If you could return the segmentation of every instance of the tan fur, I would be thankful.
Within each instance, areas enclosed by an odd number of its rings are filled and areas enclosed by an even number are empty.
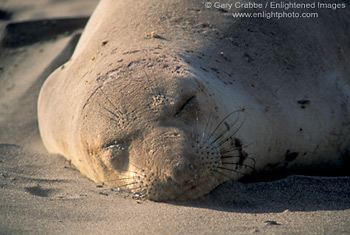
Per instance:
[[[229,13],[207,8],[199,1],[170,0],[164,1],[124,1],[102,0],[90,20],[70,61],[58,69],[47,79],[40,92],[38,116],[42,139],[49,152],[62,154],[68,159],[84,174],[93,180],[127,188],[153,200],[186,199],[196,198],[210,191],[224,181],[256,173],[287,169],[340,169],[349,155],[349,133],[350,49],[347,10],[334,12],[326,11],[317,19],[286,19],[282,20],[246,19],[234,19]]]

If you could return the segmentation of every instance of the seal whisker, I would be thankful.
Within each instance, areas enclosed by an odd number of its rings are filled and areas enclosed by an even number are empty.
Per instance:
[[[220,154],[222,155],[233,152],[239,151],[239,150],[247,148],[253,144],[254,143],[251,143],[249,144],[237,147],[233,147],[229,148],[222,147],[220,150]]]
[[[99,182],[96,182],[96,184],[103,184],[109,182],[113,182],[123,180],[128,180],[132,178],[128,177],[126,178],[120,178],[112,180],[103,181]]]
[[[137,188],[141,189],[133,193],[135,194],[139,194],[145,196],[146,194],[147,189],[146,188],[142,188],[141,186],[137,187],[136,187],[131,190],[139,189]]]
[[[218,146],[219,147],[220,147],[232,137],[238,132],[245,122],[246,120],[246,118],[244,118],[244,119],[241,123],[239,127],[228,137],[224,140],[219,143]]]
[[[160,87],[158,84],[157,79],[154,72],[153,68],[151,68],[151,70],[155,84],[156,84],[156,87]],[[162,91],[158,90],[157,89],[158,93],[159,96],[163,94],[160,92]]]
[[[134,173],[136,175],[140,175],[145,176],[144,171],[146,170],[143,168],[141,168],[132,163],[128,163],[135,168],[137,168],[135,169],[139,171],[124,171],[127,172]]]
[[[136,189],[140,189],[142,187],[140,186],[136,186],[138,187],[124,189],[123,191],[126,192],[131,192]],[[139,193],[139,191],[137,192],[133,192],[135,193]]]
[[[221,159],[237,158],[241,158],[243,157],[239,154],[237,155],[233,155],[221,156]],[[249,159],[255,162],[255,159],[251,157],[247,156],[243,158],[248,159]]]
[[[97,114],[101,115],[106,118],[113,122],[117,123],[119,122],[115,119],[104,114],[100,112]]]
[[[214,130],[208,137],[209,140],[223,123],[224,121],[232,115],[236,113],[241,111],[242,110],[238,110],[231,112],[231,113],[224,117],[222,121],[218,124]],[[214,140],[213,142],[215,142]]]
[[[138,183],[136,182],[132,182],[130,183],[129,183],[121,185],[117,185],[113,187],[110,188],[118,188],[125,187],[130,185],[134,185]]]
[[[149,88],[155,98],[156,97],[160,94],[157,94],[157,92],[155,92],[155,91],[152,87],[152,86],[147,87]],[[145,69],[143,69],[144,74],[145,72],[145,77],[150,81],[149,77],[150,79],[150,77],[147,73]],[[156,84],[156,81],[155,82]]]
[[[210,124],[211,123],[212,111],[212,109],[209,114],[208,122],[207,123],[204,130],[203,131],[200,141],[201,143],[203,141],[205,137],[205,133],[207,133],[207,129],[209,126],[209,124],[211,125],[213,124]],[[209,136],[208,140],[210,138]]]
[[[158,89],[156,90],[152,88],[154,87],[159,88],[158,82],[155,75],[154,71],[152,67],[153,65],[149,67],[151,67],[151,71],[153,76],[153,79],[155,86],[150,86],[150,90],[151,90],[154,96],[154,97],[158,97],[163,95],[164,96],[164,94],[162,94],[162,92]],[[144,73],[145,73],[146,77],[150,82],[150,77],[147,73],[145,69],[143,69]]]
[[[230,132],[231,128],[238,122],[239,118],[240,117],[237,117],[234,122],[230,125],[229,124],[228,130],[224,130],[220,133],[218,135],[212,142],[212,143],[216,143],[219,139],[223,138],[225,135],[226,134],[229,132]],[[218,126],[217,130],[219,128]]]
[[[148,198],[147,197],[147,195],[142,193],[137,192],[133,192],[131,195],[131,198],[136,200],[140,200]]]
[[[228,178],[229,180],[233,178],[220,171],[213,169],[211,169],[211,171],[222,175]]]
[[[118,119],[120,119],[120,117],[112,111],[103,106],[102,106],[99,104],[100,107],[104,109],[104,110],[108,112]],[[113,119],[114,121],[119,122],[117,120]]]
[[[137,184],[137,182],[133,182],[131,183],[120,185],[115,186],[106,188],[100,188],[98,189],[103,190],[118,189],[119,191],[123,190],[121,191],[130,190],[128,189],[120,189],[121,187],[125,187],[131,185]]]
[[[140,186],[136,186],[138,187],[129,188],[121,189],[118,187],[110,188],[111,190],[116,189],[117,189],[118,192],[125,193],[137,193],[139,192],[134,192],[132,191],[140,188],[142,187]]]
[[[225,162],[226,163],[222,163],[222,165],[232,165],[243,166],[243,167],[252,169],[255,173],[256,172],[255,168],[246,164],[239,163]]]
[[[137,198],[141,199],[146,197],[146,189],[141,187],[142,186],[138,186],[138,187],[131,188],[124,191],[124,192],[129,193],[130,193],[129,196],[131,195],[133,199],[137,199]],[[136,190],[138,191],[133,191]]]
[[[227,156],[221,156],[221,159],[237,158],[239,158],[240,160],[241,156],[242,155],[233,156],[235,155],[231,155]],[[248,157],[244,157],[244,161],[246,159],[252,160],[250,161],[253,161],[253,165],[255,168],[255,162],[256,162],[254,158],[250,157],[246,156]]]
[[[221,156],[221,159],[225,159],[234,158],[240,158],[240,157],[239,153],[238,155],[233,155],[225,156]]]
[[[246,174],[241,172],[237,170],[227,168],[223,167],[217,167],[220,169],[229,171],[241,174],[245,176],[249,176],[249,174]]]
[[[100,115],[110,120],[110,121],[118,123],[119,122],[115,119],[107,115],[102,112],[100,112],[94,109],[92,112],[97,113],[95,114]],[[106,108],[102,106],[99,104],[99,107],[104,109],[110,113],[111,113],[111,111],[106,109]],[[116,118],[116,116],[112,114],[114,118],[115,116]]]
[[[236,113],[238,113],[238,115],[236,119],[227,127],[227,129],[218,134],[218,136],[210,143],[217,143],[218,145],[218,147],[222,147],[222,145],[226,142],[233,136],[238,132],[243,125],[245,121],[245,117],[244,119],[237,129],[233,129],[231,128],[236,125],[240,119],[239,113],[241,112],[245,112],[242,110],[236,110],[225,117],[218,125],[208,139],[214,135],[217,130],[221,127],[226,119],[232,115]],[[218,143],[216,142],[221,139],[224,138],[224,140]],[[233,130],[233,133],[231,134],[229,133]],[[227,137],[224,136],[227,135],[227,132],[229,136]]]
[[[103,88],[99,88],[101,92],[107,101],[107,102],[111,104],[115,110],[120,114],[118,115],[123,115],[123,113],[115,106],[116,105],[112,103],[108,97],[104,92],[102,89]]]
[[[141,194],[145,195],[145,192],[148,190],[145,188],[143,188],[140,186],[138,187],[136,187],[131,190],[134,190],[138,188],[142,188],[142,189],[133,193],[137,194]]]

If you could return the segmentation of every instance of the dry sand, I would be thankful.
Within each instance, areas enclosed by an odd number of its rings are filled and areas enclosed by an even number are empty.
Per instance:
[[[37,126],[36,109],[36,101],[41,84],[52,70],[69,58],[77,38],[76,33],[63,33],[56,35],[50,35],[51,22],[25,25],[21,24],[12,24],[13,31],[5,30],[5,25],[14,21],[59,17],[80,17],[74,29],[65,22],[58,21],[53,23],[63,26],[63,31],[73,31],[81,26],[97,4],[95,0],[76,0],[72,1],[38,0],[33,1],[7,0],[0,2],[0,8],[13,14],[0,13],[0,17],[9,19],[0,20],[0,35],[7,44],[0,47],[0,234],[248,234],[252,233],[275,234],[350,234],[350,177],[326,177],[292,176],[275,181],[255,183],[226,183],[207,196],[197,201],[180,204],[133,200],[126,195],[99,188],[75,170],[60,156],[48,155],[41,142]],[[48,35],[45,41],[35,37],[39,33],[43,37]],[[18,39],[18,34],[25,36]]]

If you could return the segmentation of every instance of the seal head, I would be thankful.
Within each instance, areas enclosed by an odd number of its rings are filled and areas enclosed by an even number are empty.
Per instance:
[[[216,106],[203,83],[193,75],[180,73],[176,75],[157,73],[157,78],[137,66],[133,68],[125,67],[100,78],[100,84],[82,107],[78,130],[81,148],[87,152],[80,154],[89,158],[91,168],[85,173],[96,181],[131,190],[133,192],[153,200],[180,200],[193,199],[210,191],[228,178],[232,178],[238,165],[244,165],[243,159],[239,159],[238,149],[234,145],[233,130],[229,131],[228,127],[218,126],[213,126],[212,121],[220,117],[213,115],[212,120],[201,118],[210,108]],[[222,152],[229,147],[232,151],[225,151],[235,157],[223,157]],[[220,148],[219,144],[230,141],[225,148]],[[143,75],[137,77],[137,71],[144,71]],[[229,118],[237,117],[236,113]]]

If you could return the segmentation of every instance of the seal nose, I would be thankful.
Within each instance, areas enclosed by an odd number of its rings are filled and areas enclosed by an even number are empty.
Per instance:
[[[178,184],[181,185],[189,184],[195,181],[197,177],[196,169],[195,168],[193,164],[188,161],[186,162],[180,162],[175,164],[175,165],[169,173],[168,176],[174,181]]]

